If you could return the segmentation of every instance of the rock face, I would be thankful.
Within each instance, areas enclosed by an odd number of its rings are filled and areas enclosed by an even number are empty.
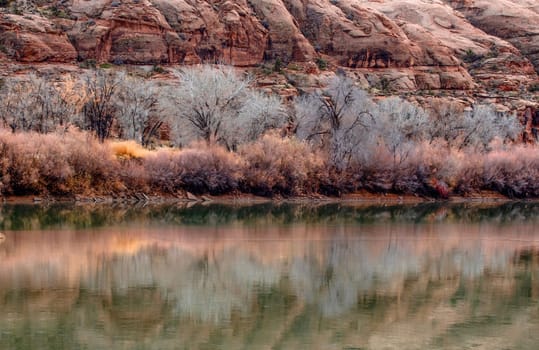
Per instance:
[[[89,61],[148,65],[161,64],[229,63],[237,66],[252,67],[269,61],[278,65],[300,64],[307,75],[317,71],[316,66],[347,69],[367,87],[397,91],[450,90],[519,92],[537,80],[539,68],[539,0],[247,0],[104,0],[20,1],[14,0],[0,8],[0,63],[61,62],[75,64],[79,61]]]
[[[255,65],[263,60],[268,31],[258,20],[244,1],[225,1],[216,5],[204,1],[158,0],[152,1],[103,1],[99,3],[85,6],[84,1],[74,1],[71,13],[79,17],[68,31],[70,37],[79,54],[79,58],[121,63],[142,64],[175,63],[190,64],[204,62],[223,62],[243,66]]]
[[[0,47],[6,56],[11,59],[22,62],[42,62],[46,61],[55,62],[71,62],[77,57],[77,53],[71,44],[65,32],[59,29],[52,23],[43,17],[34,15],[27,15],[23,16],[11,14],[2,14],[0,18]]]
[[[515,46],[499,37],[488,34],[470,22],[459,11],[459,7],[452,8],[440,1],[425,1],[403,0],[383,1],[377,2],[364,0],[362,2],[381,12],[399,24],[407,38],[418,44],[424,51],[426,56],[432,60],[426,60],[425,65],[464,66],[475,82],[488,89],[500,89],[504,91],[518,91],[522,85],[527,83],[534,79],[535,75],[533,66],[526,55]],[[441,88],[460,88],[472,85],[452,74],[442,73],[439,79],[446,80],[446,84],[440,83]],[[424,76],[416,76],[420,89],[423,84]],[[428,88],[433,88],[433,84],[426,84]],[[429,77],[435,79],[434,87],[437,83],[436,77]],[[488,3],[496,3],[495,0]]]
[[[523,53],[533,64],[539,73],[539,1],[535,0],[500,0],[496,1],[486,0],[446,0],[450,5],[461,13],[475,26],[494,36],[504,39],[511,43]]]
[[[260,22],[244,0],[234,1],[226,1],[216,4],[203,1],[171,0],[154,0],[153,4],[164,16],[168,23],[179,36],[180,40],[180,50],[185,53],[183,62],[187,63],[202,62],[223,62],[243,66],[255,65],[263,60],[268,35],[268,31]]]
[[[178,63],[183,61],[185,57],[181,41],[177,33],[173,31],[162,14],[147,2],[140,1],[135,3],[125,2],[104,2],[98,17],[94,18],[85,18],[86,13],[95,13],[97,9],[78,6],[72,8],[82,14],[67,31],[72,42],[78,52],[79,60],[94,59],[98,61],[105,61],[119,63],[141,64]]]

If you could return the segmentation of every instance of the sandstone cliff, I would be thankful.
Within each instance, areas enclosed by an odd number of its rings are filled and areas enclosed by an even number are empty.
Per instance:
[[[45,1],[14,0],[2,2],[0,9],[0,70],[6,72],[37,63],[53,63],[77,67],[88,62],[143,65],[166,65],[223,62],[242,67],[270,67],[283,74],[273,77],[273,85],[282,86],[289,84],[301,89],[317,86],[319,69],[343,69],[356,76],[363,86],[387,93],[402,92],[430,94],[434,91],[455,95],[460,91],[471,97],[483,96],[494,101],[510,99],[524,101],[520,107],[536,103],[539,65],[539,0],[268,0],[79,0]]]

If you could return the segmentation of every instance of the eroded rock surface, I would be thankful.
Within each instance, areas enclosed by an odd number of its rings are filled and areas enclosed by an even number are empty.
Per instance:
[[[286,67],[297,64],[305,68],[297,72],[289,72],[286,76],[300,82],[314,80],[299,75],[320,74],[320,69],[333,70],[343,68],[356,76],[362,85],[380,90],[401,91],[433,91],[444,90],[480,91],[484,93],[528,91],[528,87],[536,82],[539,66],[539,0],[262,0],[73,0],[38,2],[14,0],[0,10],[0,65],[46,62],[60,62],[75,65],[84,62],[148,65],[167,64],[228,63],[243,67],[254,67],[264,64]]]
[[[479,28],[492,35],[508,41],[521,51],[534,64],[536,71],[539,71],[539,1],[534,0],[445,0],[454,8],[464,15],[471,24]]]
[[[0,47],[6,57],[10,59],[22,62],[42,62],[46,61],[55,62],[71,62],[77,57],[77,53],[65,33],[52,22],[40,16],[28,14],[23,16],[14,14],[2,14],[0,17]]]

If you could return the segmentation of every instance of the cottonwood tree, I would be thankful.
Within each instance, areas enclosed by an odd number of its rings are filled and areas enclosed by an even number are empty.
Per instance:
[[[428,106],[431,112],[429,118],[430,118],[428,139],[430,143],[439,142],[446,145],[449,149],[455,147],[455,145],[459,143],[459,135],[462,133],[463,127],[464,105],[455,101],[446,101],[439,99],[433,99],[429,101]]]
[[[152,137],[156,135],[164,121],[164,115],[161,109],[159,88],[154,82],[125,75],[120,78],[121,84],[119,84],[117,94],[113,100],[116,107],[117,118],[125,137],[136,140],[144,146],[148,145]]]
[[[379,141],[386,149],[392,158],[394,168],[406,160],[418,142],[423,141],[428,134],[429,122],[428,116],[424,110],[413,104],[397,97],[390,97],[379,102],[378,104],[375,133],[378,137]]]
[[[115,104],[115,98],[121,85],[125,79],[125,75],[101,70],[95,70],[83,76],[83,88],[84,104],[82,110],[83,123],[85,128],[94,132],[101,143],[110,135],[113,125],[117,108]]]
[[[372,132],[376,124],[376,106],[365,91],[357,87],[351,79],[339,75],[332,79],[325,89],[304,96],[298,99],[295,104],[295,111],[298,125],[297,130],[298,137],[306,140],[322,148],[328,149],[331,163],[338,168],[344,168],[351,162],[360,143],[374,140]]]
[[[494,139],[499,139],[505,141],[515,140],[522,131],[522,126],[518,120],[514,115],[510,115],[503,113],[497,113],[493,106],[481,105],[476,104],[472,106],[472,110],[465,113],[463,118],[462,127],[462,132],[459,138],[459,149],[468,148],[483,152],[488,150],[489,146]]]
[[[47,79],[33,74],[25,77],[6,79],[0,91],[0,110],[2,122],[4,126],[10,128],[12,132],[21,131],[36,131],[41,133],[45,133],[53,130],[58,126],[62,126],[69,123],[75,111],[75,104],[68,100],[69,95],[61,84],[55,85]]]
[[[258,135],[267,127],[277,126],[282,115],[282,109],[280,100],[264,96],[249,89],[250,78],[239,77],[231,67],[223,66],[212,67],[208,65],[188,68],[176,73],[180,81],[176,87],[171,88],[170,121],[177,145],[197,139],[203,140],[209,144],[221,144],[233,149],[238,142],[242,142]]]
[[[247,91],[246,99],[236,117],[231,119],[225,132],[227,141],[232,148],[235,148],[237,145],[258,139],[264,132],[270,129],[276,129],[282,127],[287,118],[286,114],[281,101],[279,97],[274,95],[268,95],[262,92],[256,91]]]
[[[497,138],[503,141],[515,140],[521,133],[523,127],[515,116],[496,112],[493,106],[475,104],[468,110],[464,110],[463,106],[453,102],[440,102],[436,101],[432,105],[434,112],[431,116],[429,132],[431,141],[439,140],[446,144],[448,148],[454,148],[459,150],[470,149],[474,151],[484,152],[488,150],[489,145],[493,140]]]

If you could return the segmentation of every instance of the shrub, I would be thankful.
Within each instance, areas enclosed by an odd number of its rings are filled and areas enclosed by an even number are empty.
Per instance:
[[[464,53],[463,59],[464,62],[469,63],[473,63],[479,60],[483,59],[483,56],[475,53],[473,50],[469,49]]]
[[[140,159],[150,154],[150,152],[139,144],[133,140],[129,140],[125,141],[115,141],[110,143],[110,147],[113,151],[114,155],[120,159]]]
[[[83,69],[95,69],[97,66],[97,61],[94,59],[87,59],[85,60],[79,64],[79,67]]]
[[[530,84],[528,87],[528,91],[531,92],[539,92],[539,82],[537,82]]]
[[[156,151],[145,157],[142,164],[146,175],[149,186],[156,191],[164,191],[170,193],[174,193],[180,189],[182,184],[181,179],[182,170],[178,161],[180,151],[175,151],[166,149],[162,149]]]
[[[194,193],[200,193],[221,194],[231,192],[237,189],[239,176],[240,162],[236,154],[227,151],[223,148],[218,146],[207,146],[202,143],[197,146],[183,150],[180,154],[179,161],[180,168],[182,169],[181,178],[182,184],[185,189]]]
[[[0,173],[2,184],[2,193],[7,194],[19,195],[28,194],[68,194],[72,193],[85,194],[102,194],[112,190],[115,182],[115,175],[118,170],[118,165],[107,146],[99,144],[87,134],[72,130],[43,135],[34,133],[9,133],[2,129],[0,133],[1,157]]]
[[[308,144],[293,138],[282,138],[274,134],[267,134],[254,143],[245,145],[240,148],[239,152],[243,159],[244,163],[243,175],[241,187],[243,191],[265,196],[279,195],[298,195],[318,192],[324,167],[323,159],[311,149]]]
[[[148,181],[154,189],[162,190],[173,193],[180,189],[199,194],[209,193],[214,195],[228,193],[234,191],[238,188],[238,183],[240,167],[240,161],[236,154],[229,152],[218,146],[209,146],[203,143],[197,143],[186,149],[173,151],[168,149],[162,149],[145,158],[143,163],[148,177]]]
[[[507,149],[495,150],[489,153],[483,160],[482,176],[485,188],[496,191],[510,198],[527,198],[539,196],[539,184],[537,181],[539,174],[539,156],[534,148],[522,145],[518,145]]]
[[[316,63],[319,69],[322,70],[326,70],[328,68],[328,64],[326,60],[322,58],[317,58],[316,61]]]
[[[275,63],[274,61],[273,71],[279,73],[281,73],[283,66],[283,64],[280,58],[276,58]]]

